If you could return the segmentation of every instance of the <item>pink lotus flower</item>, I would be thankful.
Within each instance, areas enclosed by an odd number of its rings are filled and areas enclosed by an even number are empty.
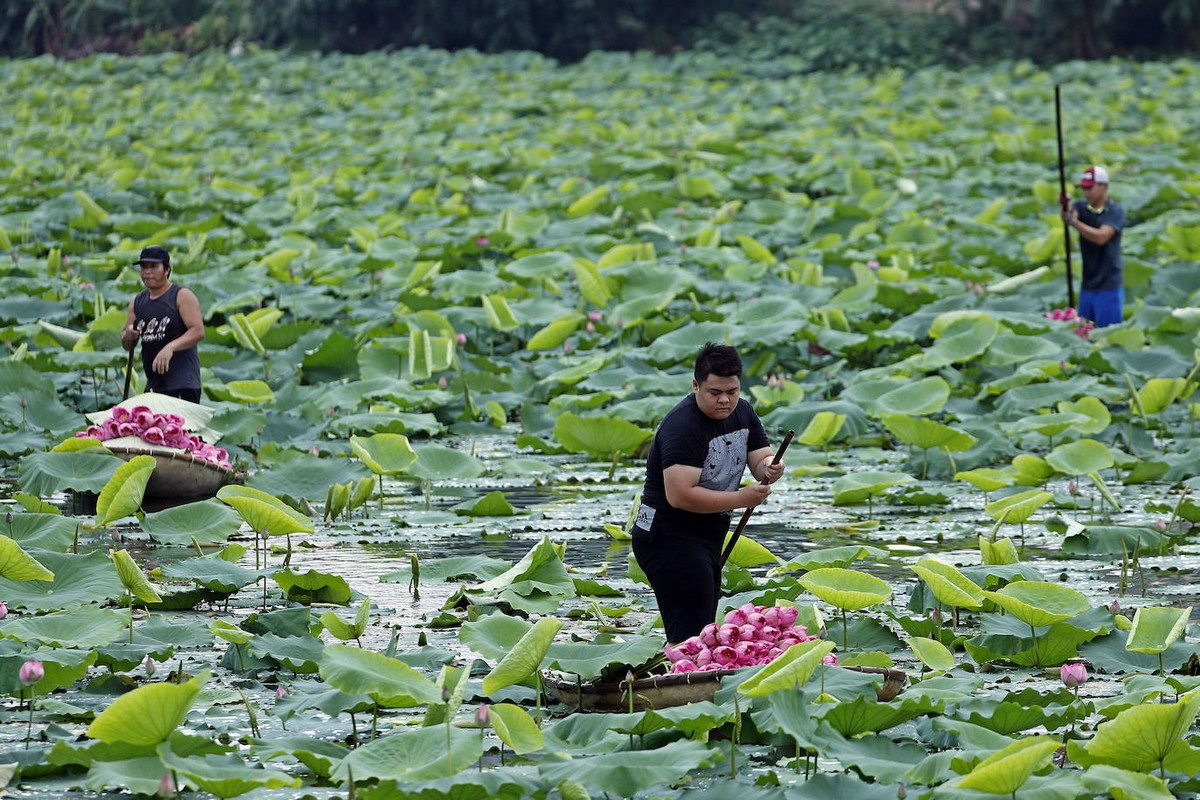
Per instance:
[[[155,419],[156,415],[148,407],[142,406],[138,406],[131,410],[132,421],[138,425],[139,429],[143,430],[155,424]]]
[[[152,444],[161,445],[165,443],[165,438],[163,430],[156,426],[151,426],[142,431],[141,436],[142,439]]]
[[[699,652],[694,659],[695,664],[699,667],[703,667],[713,662],[713,651],[709,649],[706,649]]]
[[[141,429],[136,422],[128,421],[124,422],[118,423],[116,430],[117,437],[136,436],[139,434]]]
[[[110,419],[117,423],[132,420],[132,416],[127,408],[118,406],[112,409]]]
[[[5,619],[8,614],[8,610],[5,602],[0,602],[0,620]]]
[[[1086,682],[1089,677],[1088,672],[1084,663],[1077,661],[1069,661],[1060,667],[1060,676],[1064,685],[1071,689],[1075,689],[1080,685]]]
[[[165,772],[160,780],[156,790],[156,797],[168,798],[177,796],[177,788],[171,773]]]
[[[675,662],[672,667],[672,671],[675,673],[684,673],[697,671],[698,667],[694,662],[686,659],[682,659]]]
[[[793,625],[798,616],[798,609],[792,606],[780,606],[777,613],[779,620],[778,628],[784,629]]]
[[[746,612],[739,608],[740,609],[735,609],[727,613],[724,619],[725,623],[740,626],[747,623]]]
[[[481,727],[488,727],[491,723],[490,706],[486,703],[481,703],[474,714],[476,724]]]
[[[716,633],[716,638],[719,645],[731,646],[741,640],[741,629],[733,625],[727,624],[721,626]]]
[[[822,663],[827,666],[837,666],[838,660],[836,654],[832,653],[828,653],[823,657]]]
[[[42,661],[31,660],[23,663],[19,669],[18,677],[20,682],[25,686],[32,686],[44,678],[44,667]]]
[[[587,315],[589,321],[594,323],[598,323],[602,320],[603,316],[602,312],[598,311],[590,311]]]
[[[455,333],[455,339],[456,343],[460,346],[465,345],[467,341],[467,337],[465,333]]]
[[[488,246],[489,242],[489,237],[482,235],[476,237],[475,244],[479,247],[483,248]]]
[[[719,643],[716,636],[718,628],[715,624],[711,623],[703,628],[700,634],[700,639],[703,644],[710,648],[717,646]]]

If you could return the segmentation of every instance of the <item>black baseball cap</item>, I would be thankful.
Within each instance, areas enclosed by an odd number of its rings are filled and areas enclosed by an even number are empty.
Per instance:
[[[169,264],[170,260],[169,253],[164,247],[157,245],[153,245],[145,247],[141,250],[139,258],[133,262],[133,266],[138,266],[144,262]]]

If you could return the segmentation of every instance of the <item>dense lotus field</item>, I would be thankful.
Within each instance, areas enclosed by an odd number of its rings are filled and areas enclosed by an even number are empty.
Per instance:
[[[1200,315],[1200,67],[1195,63],[1071,63],[1046,71],[1021,63],[959,71],[805,74],[785,60],[597,55],[565,67],[535,56],[409,51],[360,57],[296,55],[247,54],[0,62],[0,464],[0,772],[14,796],[553,798],[1167,798],[1200,793],[1200,663],[1191,605],[1199,596],[1197,398]],[[794,429],[785,483],[757,515],[726,569],[724,611],[759,606],[807,631],[768,664],[733,673],[710,700],[668,708],[582,713],[547,690],[547,680],[640,677],[670,670],[652,599],[625,542],[645,448],[658,420],[688,390],[693,353],[709,339],[737,344],[748,366],[743,386],[775,440]],[[121,397],[126,359],[117,337],[139,278],[129,263],[150,242],[173,251],[175,279],[198,294],[208,329],[201,353],[209,427],[247,479],[202,502],[155,511],[144,496],[152,464],[122,460],[78,434]],[[1096,331],[1069,319],[1054,131],[1054,84],[1061,84],[1069,180],[1090,163],[1106,165],[1125,209],[1126,322]],[[881,676],[847,667],[894,668],[907,677],[899,696],[881,700]]]

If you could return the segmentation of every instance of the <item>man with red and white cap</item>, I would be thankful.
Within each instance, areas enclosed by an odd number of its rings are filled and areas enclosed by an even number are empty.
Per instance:
[[[1126,219],[1125,209],[1108,197],[1109,177],[1104,167],[1092,166],[1084,171],[1078,185],[1083,190],[1084,198],[1075,200],[1062,215],[1065,222],[1079,232],[1081,257],[1083,264],[1078,313],[1099,327],[1121,323],[1124,297],[1122,259],[1120,249],[1121,235]]]

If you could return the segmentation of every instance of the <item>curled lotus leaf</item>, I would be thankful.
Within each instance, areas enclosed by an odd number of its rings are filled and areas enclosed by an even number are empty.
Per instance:
[[[1092,606],[1085,596],[1070,587],[1059,584],[1040,581],[1016,581],[996,591],[984,591],[984,596],[1024,623],[1036,627],[1049,625],[1070,619],[1089,610]]]
[[[938,600],[947,605],[958,608],[977,609],[981,607],[984,597],[982,588],[966,577],[956,568],[949,564],[933,559],[925,558],[910,567],[928,586]]]
[[[807,590],[822,600],[842,610],[860,610],[887,601],[892,595],[892,589],[886,582],[876,577],[860,571],[835,567],[829,567],[811,571],[800,577],[798,582]]]

